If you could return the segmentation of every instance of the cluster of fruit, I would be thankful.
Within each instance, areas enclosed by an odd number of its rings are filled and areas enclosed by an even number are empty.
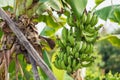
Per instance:
[[[58,38],[57,43],[60,48],[60,50],[58,54],[56,56],[56,60],[55,58],[54,64],[56,68],[65,70],[70,74],[74,72],[80,68],[89,66],[94,60],[94,57],[90,55],[93,51],[94,44],[96,40],[98,35],[98,30],[103,26],[101,25],[100,25],[97,27],[94,26],[98,23],[98,17],[95,15],[91,13],[88,13],[87,16],[84,12],[83,15],[79,18],[78,19],[76,18],[72,15],[69,16],[67,20],[67,22],[70,26],[70,29],[68,29],[64,27],[63,26],[62,33],[62,39]]]

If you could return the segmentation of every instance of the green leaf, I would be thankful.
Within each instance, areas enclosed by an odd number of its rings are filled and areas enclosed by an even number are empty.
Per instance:
[[[107,40],[110,41],[113,46],[120,47],[120,35],[110,35],[105,37],[104,37],[98,40],[99,41]]]
[[[96,5],[98,5],[104,1],[105,0],[95,0]]]
[[[42,51],[43,55],[43,59],[50,69],[52,70],[50,59],[46,50],[44,50]],[[43,78],[45,79],[43,80],[49,80],[49,78],[48,77],[42,69],[40,69],[40,73],[41,73]]]
[[[43,14],[45,11],[50,9],[47,4],[43,3],[40,5],[39,6],[36,12],[39,16],[40,15]]]
[[[48,65],[50,69],[52,69],[50,59],[46,50],[43,50],[43,59],[47,65]]]
[[[14,3],[14,0],[0,0],[0,7],[4,7],[9,6],[13,7]]]
[[[25,13],[29,7],[30,7],[31,7],[33,0],[15,0],[15,4],[14,9],[16,13],[17,17],[18,16]],[[30,9],[31,9],[32,8],[30,8]]]
[[[50,59],[46,50],[44,50],[42,51],[43,55],[43,59],[50,69],[52,69]],[[41,69],[38,71],[42,74],[42,78],[44,78],[41,80],[49,80],[49,78],[48,77],[42,69]]]
[[[95,14],[99,16],[97,17],[99,17],[104,20],[110,19],[116,22],[117,21],[115,17],[116,9],[118,9],[120,5],[114,5],[106,7],[105,7],[101,9],[95,11]],[[117,13],[118,13],[118,12],[117,11]]]
[[[6,11],[14,12],[13,11],[13,7],[11,6],[4,6],[6,7],[1,7]]]
[[[77,17],[80,17],[81,16],[83,12],[86,7],[87,3],[88,0],[66,0],[69,4],[71,7],[73,11],[73,13],[77,15]]]
[[[116,8],[115,8],[113,12],[113,14],[114,18],[109,18],[115,22],[119,23],[120,25],[120,6]]]
[[[62,3],[58,0],[40,0],[40,2],[44,3],[40,5],[37,10],[37,14],[41,15],[41,14],[47,10],[51,11],[49,10],[51,10],[50,7],[55,10],[57,11],[61,11],[62,7],[63,9]]]
[[[41,35],[48,36],[53,36],[57,30],[64,26],[66,22],[66,18],[62,17],[56,18],[54,16],[44,15],[40,15],[40,17],[39,18],[34,20],[36,22],[41,22],[41,21],[45,22],[47,26],[45,27],[41,33]]]
[[[50,0],[46,3],[55,10],[57,11],[61,11],[61,10],[63,7],[61,2],[59,1],[61,0]]]
[[[56,29],[52,28],[46,26],[42,31],[40,34],[40,35],[47,36],[52,36],[54,34],[55,30]]]
[[[41,2],[45,2],[50,0],[38,0]]]

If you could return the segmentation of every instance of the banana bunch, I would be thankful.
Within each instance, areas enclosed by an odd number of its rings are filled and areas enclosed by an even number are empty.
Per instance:
[[[98,17],[95,15],[89,12],[88,14],[83,13],[81,17],[74,20],[74,15],[72,14],[67,18],[67,22],[69,26],[70,24],[70,29],[68,29],[65,27],[63,27],[62,32],[62,38],[58,38],[57,41],[57,43],[60,49],[59,53],[56,56],[56,58],[54,62],[55,67],[59,69],[66,70],[68,74],[71,74],[76,71],[80,68],[89,66],[90,65],[94,62],[94,57],[90,55],[93,53],[94,44],[97,38],[98,34],[98,30],[103,26],[102,24],[97,27],[95,26],[98,22]]]

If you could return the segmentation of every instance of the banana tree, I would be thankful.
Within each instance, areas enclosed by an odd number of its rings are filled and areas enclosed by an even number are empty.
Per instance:
[[[98,31],[103,25],[101,24],[97,26],[98,21],[99,11],[94,12],[95,7],[97,6],[105,0],[98,1],[100,0],[96,0],[96,5],[92,11],[88,11],[87,12],[86,7],[88,0],[8,0],[8,4],[4,1],[0,0],[0,18],[1,16],[0,23],[1,21],[0,26],[1,27],[0,34],[1,41],[0,66],[0,79],[3,80],[7,80],[9,79],[8,75],[10,75],[10,79],[12,80],[17,79],[15,80],[21,79],[25,80],[28,79],[33,80],[32,75],[34,78],[34,80],[41,80],[39,79],[46,80],[50,79],[52,80],[56,80],[57,76],[57,80],[61,80],[63,79],[56,71],[62,72],[61,75],[63,75],[63,72],[66,73],[74,79],[77,80],[81,80],[80,71],[81,68],[90,66],[94,61],[95,57],[92,55],[95,42],[97,40],[98,36]],[[42,22],[46,23],[46,25],[43,30],[39,35],[37,29],[35,25],[40,22]],[[57,35],[56,37],[55,33],[62,28],[61,36]],[[117,8],[117,11],[115,12],[115,16],[120,16],[116,14],[119,12]],[[68,24],[69,28],[66,27],[66,24]],[[58,14],[54,15],[54,13],[55,12]],[[34,72],[31,72],[31,66],[32,67],[32,71]],[[38,65],[41,68],[37,68]]]

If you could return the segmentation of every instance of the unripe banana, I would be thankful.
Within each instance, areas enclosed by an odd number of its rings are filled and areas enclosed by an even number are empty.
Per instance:
[[[82,29],[81,31],[79,27],[77,29],[75,26],[75,39],[76,41],[80,41],[81,39],[81,37],[80,37],[82,33]],[[84,29],[84,26],[80,26],[83,27]]]
[[[63,60],[61,62],[61,67],[62,69],[66,69],[67,68]]]
[[[58,65],[60,68],[61,69],[62,69],[61,62],[63,60],[59,59],[57,61]]]
[[[84,30],[84,25],[82,24],[79,26],[80,30]]]
[[[73,59],[72,66],[73,69],[75,67],[77,63],[76,59]]]
[[[75,47],[78,52],[81,48],[81,46],[79,46],[83,43],[79,42],[76,42],[76,43]]]
[[[68,64],[71,65],[72,64],[72,60],[71,56],[68,56]]]
[[[98,17],[96,15],[96,19],[93,25],[93,26],[97,24],[98,22]]]
[[[64,54],[64,55],[63,59],[66,64],[67,64],[68,61],[67,60],[68,56],[67,58],[67,54]]]
[[[97,35],[95,35],[92,37],[85,36],[85,38],[86,42],[92,43],[93,42],[97,39]]]
[[[80,63],[76,65],[74,69],[73,67],[74,71],[77,71],[81,66],[81,64]]]
[[[74,41],[75,41],[73,36],[69,36],[68,38],[71,45],[72,46],[74,46]]]
[[[53,62],[55,67],[59,69],[61,69],[57,62],[57,60],[56,60]]]
[[[83,30],[82,33],[84,36],[92,37],[98,33],[98,31],[96,31],[93,33],[91,33],[87,31]]]
[[[67,42],[68,30],[67,28],[63,27],[62,32],[62,39],[67,41],[65,42]]]
[[[65,53],[64,52],[60,52],[58,56],[61,60],[62,59]]]
[[[85,30],[86,32],[93,33],[97,32],[97,30],[95,30],[95,27],[90,27],[89,25],[89,28]]]
[[[74,57],[74,54],[78,51],[75,46],[72,50],[72,53],[71,53]]]
[[[90,49],[90,44],[87,44],[87,46],[85,50],[85,53],[89,53]]]
[[[73,19],[72,15],[70,15],[67,19],[68,26],[69,24],[71,27],[74,26]]]
[[[78,21],[77,19],[76,23],[76,27],[80,27],[81,24],[79,19]]]
[[[89,24],[85,27],[85,31],[89,31],[89,30],[91,27],[91,25]]]
[[[87,15],[86,25],[87,24],[91,23],[90,22],[92,17],[90,11]]]
[[[99,30],[103,25],[104,24],[101,24],[97,27],[95,27],[95,30]]]
[[[67,46],[66,48],[68,56],[71,52],[72,50],[72,48],[70,46]]]
[[[72,71],[72,68],[69,64],[67,67],[67,72],[69,75]]]
[[[90,52],[89,50],[90,53],[94,51],[93,50],[94,47],[92,43],[90,45]]]
[[[86,22],[86,18],[87,18],[85,13],[84,12],[81,18],[81,22],[84,24]]]
[[[97,25],[95,24],[98,22],[98,18],[97,15],[93,15],[91,21],[91,26]]]
[[[59,47],[64,48],[65,47],[61,40],[59,39],[56,40],[56,41]]]
[[[81,63],[82,67],[87,67],[91,65],[93,63],[91,62],[83,62]]]
[[[87,53],[92,53],[93,51],[93,45],[96,39],[97,39],[98,31],[103,25],[100,25],[97,27],[94,26],[96,25],[98,21],[98,17],[96,15],[92,15],[90,12],[86,15],[84,12],[83,15],[81,17],[77,18],[78,17],[73,18],[73,16],[74,15],[75,16],[76,16],[74,12],[72,16],[71,14],[67,19],[67,23],[71,26],[69,31],[67,28],[63,27],[62,34],[62,40],[60,39],[57,40],[58,44],[59,48],[60,46],[60,51],[57,58],[56,57],[56,62],[55,60],[54,64],[58,69],[62,69],[67,70],[67,72],[71,74],[72,73],[74,72],[72,71],[77,71],[79,68],[89,66],[93,61],[93,57],[89,54]],[[71,1],[72,2],[74,1],[70,0],[70,5],[71,3],[72,5]]]
[[[62,39],[62,42],[66,48],[67,45],[67,41],[64,39]]]
[[[87,44],[85,41],[81,44],[82,48],[81,46],[80,52],[84,52],[85,48],[86,50]]]
[[[75,58],[79,58],[79,52],[76,52],[75,54]]]

